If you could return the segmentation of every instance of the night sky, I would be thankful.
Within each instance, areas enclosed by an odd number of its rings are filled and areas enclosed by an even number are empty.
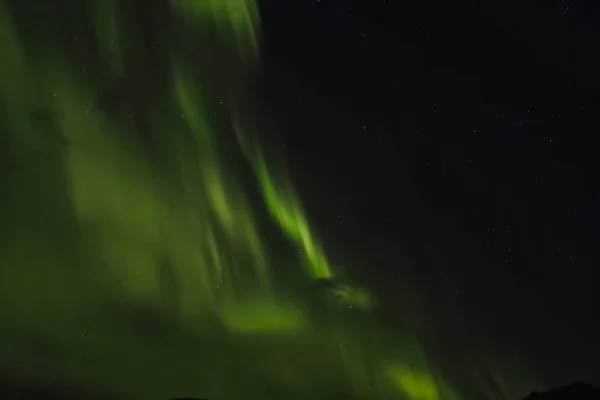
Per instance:
[[[38,380],[40,387],[56,384],[138,398],[186,395],[214,398],[323,398],[338,393],[436,399],[516,399],[530,392],[581,380],[600,385],[598,238],[600,193],[595,180],[600,84],[598,6],[554,1],[402,1],[259,0],[260,22],[248,1],[227,0],[120,2],[47,2],[0,2],[0,41],[8,61],[1,65],[0,156],[0,368],[10,389]]]
[[[328,244],[341,253],[375,263],[369,267],[385,278],[392,293],[397,282],[395,265],[400,252],[411,259],[425,288],[431,289],[430,307],[455,301],[465,316],[517,351],[551,365],[549,375],[558,382],[580,379],[600,381],[597,339],[600,333],[594,326],[598,310],[598,208],[599,192],[596,185],[598,116],[599,62],[595,54],[600,31],[594,23],[595,8],[562,1],[487,2],[475,6],[470,2],[314,1],[267,1],[262,3],[264,77],[278,129],[284,139],[284,150],[309,213]]]

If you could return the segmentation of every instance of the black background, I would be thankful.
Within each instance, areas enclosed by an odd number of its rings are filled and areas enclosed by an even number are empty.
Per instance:
[[[340,1],[324,0],[298,1],[272,0],[261,3],[264,73],[276,122],[285,143],[281,151],[287,155],[308,211],[323,237],[339,251],[360,258],[360,253],[379,253],[380,265],[374,266],[392,288],[396,271],[393,266],[399,248],[413,260],[425,288],[432,288],[431,302],[447,302],[447,296],[455,296],[466,314],[488,319],[487,327],[501,337],[522,336],[535,357],[558,365],[550,375],[556,379],[599,379],[595,358],[600,332],[596,326],[600,297],[598,293],[598,188],[596,184],[599,75],[597,5],[554,1],[450,2]]]

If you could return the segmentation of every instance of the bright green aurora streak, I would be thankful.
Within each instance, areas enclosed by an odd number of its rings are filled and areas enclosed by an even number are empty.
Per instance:
[[[296,293],[311,280],[331,280],[334,274],[322,247],[312,233],[298,197],[280,165],[275,171],[257,141],[245,85],[258,65],[256,5],[249,0],[172,0],[154,15],[137,18],[136,6],[114,0],[72,2],[66,24],[59,6],[36,17],[7,1],[0,2],[0,45],[4,51],[0,74],[3,133],[0,145],[2,205],[0,212],[2,238],[0,252],[0,366],[23,378],[72,385],[129,399],[165,399],[183,395],[221,399],[324,399],[342,391],[371,399],[452,400],[460,396],[429,362],[413,333],[386,333],[370,323],[353,323],[347,312],[366,314],[374,302],[366,291],[339,284],[335,286],[338,293],[317,306]],[[281,277],[288,270],[274,261],[276,250],[267,247],[263,238],[268,218],[295,249],[289,263],[292,268],[305,268],[305,278],[294,286]],[[155,54],[143,49],[145,25],[138,20],[155,21]],[[249,171],[261,193],[264,215],[241,171]]]

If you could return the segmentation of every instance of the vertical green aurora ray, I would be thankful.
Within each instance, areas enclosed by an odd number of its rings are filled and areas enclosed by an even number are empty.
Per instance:
[[[455,399],[454,391],[427,361],[413,332],[385,332],[355,308],[369,308],[371,298],[364,292],[336,283],[340,304],[312,302],[293,294],[304,288],[288,287],[277,281],[272,258],[262,240],[263,219],[235,165],[247,165],[260,190],[266,214],[297,249],[289,264],[305,267],[307,277],[326,281],[334,276],[323,248],[313,235],[296,192],[281,168],[273,168],[260,146],[246,108],[245,82],[258,66],[256,4],[247,0],[171,0],[163,18],[176,20],[166,36],[158,38],[155,53],[130,48],[142,36],[136,30],[145,24],[162,22],[124,2],[95,0],[86,4],[78,18],[60,23],[70,35],[44,31],[44,35],[23,36],[19,27],[25,17],[42,24],[62,13],[56,9],[38,21],[0,0],[0,39],[6,62],[0,64],[2,144],[2,192],[0,266],[0,365],[26,377],[123,394],[125,398],[156,399],[185,395],[228,399],[307,398],[322,399],[339,390],[374,398],[422,400]],[[323,309],[328,310],[326,323],[314,316]],[[116,92],[105,101],[107,88]],[[156,66],[161,63],[170,66],[164,71]]]
[[[289,236],[300,249],[300,254],[305,254],[305,265],[310,276],[316,279],[331,278],[332,274],[325,254],[319,244],[315,242],[304,214],[299,199],[289,185],[281,185],[286,181],[279,170],[278,176],[271,172],[261,151],[248,137],[240,121],[234,118],[234,124],[238,138],[244,152],[252,165],[258,181],[262,189],[262,194],[271,217],[278,223],[285,234]]]
[[[331,274],[327,259],[323,251],[313,238],[299,201],[287,181],[286,177],[282,177],[276,184],[261,151],[257,146],[251,146],[252,140],[248,136],[238,115],[232,110],[235,128],[238,139],[246,156],[250,162],[260,183],[269,212],[283,230],[300,248],[301,253],[306,254],[309,273],[315,278],[330,278]],[[255,4],[244,0],[206,1],[182,0],[178,4],[185,17],[190,23],[201,24],[207,17],[216,22],[223,39],[228,39],[234,42],[243,63],[251,64],[258,62],[257,40],[256,36],[258,15]],[[188,96],[182,95],[182,104],[190,104]],[[183,88],[182,84],[178,84],[178,88]]]
[[[257,146],[250,146],[251,140],[248,136],[235,110],[231,110],[236,134],[244,152],[255,172],[263,192],[263,196],[270,214],[286,234],[298,245],[300,254],[305,254],[306,260],[305,264],[310,275],[315,278],[330,278],[331,273],[326,256],[313,237],[305,217],[300,203],[284,176],[275,184],[272,175],[261,151]],[[187,0],[178,3],[185,21],[193,25],[201,25],[208,15],[214,16],[211,20],[216,21],[221,40],[234,42],[241,58],[239,62],[247,68],[258,61],[256,30],[257,13],[254,5],[249,2],[236,0],[200,2]],[[181,72],[177,72],[175,77],[178,96],[183,110],[194,110],[199,102],[192,100],[193,94],[188,92],[189,85],[184,84]],[[195,133],[203,131],[197,118],[193,117],[187,122]],[[231,92],[239,94],[241,88],[233,88]],[[235,79],[222,79],[228,82],[235,81]],[[185,115],[192,115],[189,111]]]

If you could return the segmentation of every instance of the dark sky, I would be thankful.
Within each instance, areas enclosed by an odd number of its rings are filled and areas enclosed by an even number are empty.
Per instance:
[[[371,285],[386,310],[372,312],[386,322],[414,305],[400,304],[400,300],[415,301],[414,309],[432,314],[428,326],[419,332],[424,349],[446,371],[468,365],[464,354],[488,337],[499,350],[536,363],[549,383],[563,384],[578,379],[600,384],[600,323],[600,300],[597,246],[600,238],[600,193],[595,175],[600,165],[596,135],[600,132],[600,58],[596,55],[600,41],[600,3],[541,0],[430,1],[370,0],[260,0],[263,32],[263,91],[282,144],[272,144],[287,160],[310,219],[334,264],[346,264]],[[141,52],[129,51],[132,78],[118,86],[141,115],[145,99],[161,84],[153,85],[164,45],[155,40],[165,33],[144,21],[162,20],[167,5],[161,1],[161,8],[123,8],[141,21],[140,46],[133,38],[126,45]],[[24,28],[39,32],[51,27],[62,27],[61,18],[71,19],[87,7],[41,8]],[[83,46],[71,40],[70,23],[58,32],[66,34],[73,49]],[[158,60],[147,68],[145,63],[142,55]],[[86,64],[83,50],[72,58]]]
[[[599,5],[560,1],[487,1],[483,3],[435,1],[403,2],[396,1],[270,0],[261,5],[264,33],[265,75],[279,130],[309,212],[327,241],[344,244],[355,255],[363,250],[391,254],[401,247],[415,260],[425,285],[455,296],[469,315],[486,315],[489,329],[543,343],[531,354],[566,364],[569,376],[600,380],[591,351],[598,351],[599,332],[594,326],[600,303],[597,267],[600,189],[596,185],[600,74],[600,58],[596,57],[600,26],[596,24]],[[381,264],[379,271],[393,287],[393,271]],[[494,325],[512,325],[505,329]]]

